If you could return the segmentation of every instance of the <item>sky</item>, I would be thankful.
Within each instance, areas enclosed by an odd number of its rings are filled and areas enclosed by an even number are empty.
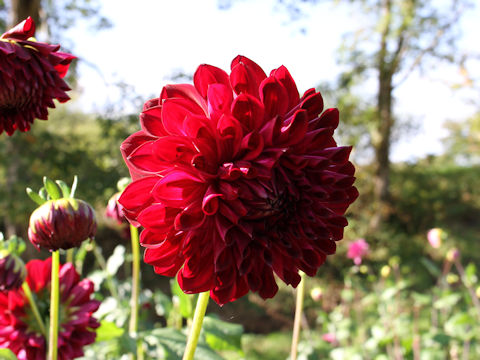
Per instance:
[[[218,9],[218,0],[138,0],[134,1],[116,0],[102,0],[102,12],[113,24],[113,28],[97,31],[84,24],[71,30],[69,34],[73,38],[75,54],[83,60],[80,64],[79,94],[76,103],[84,110],[101,109],[106,103],[114,103],[123,96],[113,84],[121,82],[131,85],[126,91],[126,99],[137,95],[144,101],[158,95],[165,84],[172,82],[172,75],[177,72],[193,74],[199,64],[208,63],[222,68],[228,72],[231,60],[238,54],[245,55],[259,64],[267,73],[283,64],[289,69],[301,93],[321,83],[334,80],[342,68],[338,61],[338,52],[342,34],[358,25],[351,20],[351,14],[343,8],[327,2],[308,7],[306,18],[299,22],[291,22],[287,13],[277,6],[275,0],[236,0],[229,10]],[[475,112],[480,104],[468,104],[473,95],[467,92],[453,91],[446,85],[450,79],[458,78],[458,73],[440,67],[426,75],[416,73],[395,92],[395,112],[401,118],[410,119],[420,126],[414,135],[407,136],[392,148],[392,161],[412,161],[427,154],[440,153],[446,132],[442,124],[447,120],[462,120]],[[478,47],[478,40],[480,11],[478,7],[468,13],[464,20],[463,48]],[[304,34],[301,30],[302,26],[307,30]]]

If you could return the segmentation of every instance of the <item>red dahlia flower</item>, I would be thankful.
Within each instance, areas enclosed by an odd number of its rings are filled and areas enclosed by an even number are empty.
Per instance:
[[[168,85],[162,90],[160,97],[147,102],[140,116],[142,130],[125,139],[121,149],[133,180],[120,197],[126,215],[133,223],[144,227],[140,241],[146,249],[145,261],[153,266],[157,273],[168,276],[177,276],[181,288],[189,294],[210,290],[212,298],[220,305],[234,300],[253,290],[264,298],[273,297],[278,289],[273,273],[286,283],[295,286],[300,282],[299,269],[313,277],[329,253],[333,254],[347,224],[344,213],[359,194],[353,184],[354,167],[348,160],[351,147],[338,147],[332,136],[339,120],[337,109],[324,110],[321,94],[310,88],[301,98],[289,71],[283,65],[267,76],[257,64],[245,57],[239,55],[232,62],[230,75],[215,66],[201,65],[194,74],[194,84]]]
[[[94,342],[96,335],[94,329],[98,327],[99,323],[92,315],[98,308],[101,302],[91,299],[94,287],[92,282],[86,278],[81,281],[72,264],[68,263],[60,267],[60,296],[58,354],[58,360],[70,360],[83,355],[83,347]],[[12,350],[17,356],[19,360],[46,360],[46,339],[41,333],[23,290],[14,290],[0,294],[0,347]],[[51,270],[51,257],[44,261],[38,260],[33,260],[27,263],[27,281],[34,295],[43,320],[48,317]]]
[[[36,41],[32,38],[35,32],[35,24],[30,17],[5,33],[0,38],[0,135],[4,130],[11,136],[17,128],[21,131],[28,131],[35,118],[47,120],[48,116],[48,107],[55,108],[53,98],[61,102],[66,102],[69,98],[65,91],[70,89],[63,79],[74,56],[58,51],[60,45],[52,45]]]

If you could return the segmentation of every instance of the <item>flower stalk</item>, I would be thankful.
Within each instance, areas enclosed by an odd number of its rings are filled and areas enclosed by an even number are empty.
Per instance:
[[[297,360],[298,345],[300,336],[302,313],[303,315],[303,307],[305,291],[305,273],[300,271],[300,275],[301,279],[297,287],[296,307],[295,312],[294,325],[292,338],[291,353],[290,360]]]
[[[131,306],[131,310],[129,326],[129,335],[136,339],[137,335],[138,327],[139,297],[140,283],[139,284],[140,276],[140,249],[138,229],[134,226],[130,225],[131,242],[132,250],[132,288],[130,306]],[[137,343],[137,358],[141,358],[141,343]]]
[[[207,292],[200,293],[198,298],[191,329],[188,339],[184,354],[182,360],[193,360],[198,341],[204,318],[206,310],[210,296],[210,291],[205,291]]]
[[[58,335],[59,301],[59,259],[60,255],[58,250],[52,252],[51,287],[50,317],[49,341],[48,356],[48,360],[57,360],[58,344]]]
[[[46,337],[47,333],[45,325],[39,311],[30,288],[27,282],[26,281],[22,284],[22,288],[31,308],[33,314],[36,320],[42,335]]]

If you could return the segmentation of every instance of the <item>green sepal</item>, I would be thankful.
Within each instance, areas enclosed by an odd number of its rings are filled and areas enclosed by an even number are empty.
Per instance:
[[[70,193],[71,191],[67,184],[64,181],[60,180],[55,180],[56,183],[59,187],[61,190],[63,199],[64,198],[68,198],[70,197]]]
[[[46,199],[45,199],[37,193],[32,190],[31,188],[27,187],[26,190],[27,194],[31,199],[32,200],[39,205],[41,205],[47,201]]]
[[[47,192],[51,199],[56,200],[61,198],[61,195],[60,190],[56,183],[46,177],[44,177],[43,180],[44,186]]]
[[[73,198],[74,198],[74,197],[78,182],[78,178],[76,174],[74,177],[74,178],[70,192],[70,196],[68,197]]]

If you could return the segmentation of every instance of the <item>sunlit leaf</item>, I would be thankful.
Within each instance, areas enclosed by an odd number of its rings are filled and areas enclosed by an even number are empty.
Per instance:
[[[57,184],[48,178],[44,176],[43,180],[44,186],[47,192],[51,199],[56,200],[61,198],[61,194],[59,188]]]
[[[100,323],[100,327],[97,328],[96,333],[97,334],[96,341],[105,341],[113,339],[122,336],[125,330],[123,328],[119,328],[115,323],[103,320]]]

